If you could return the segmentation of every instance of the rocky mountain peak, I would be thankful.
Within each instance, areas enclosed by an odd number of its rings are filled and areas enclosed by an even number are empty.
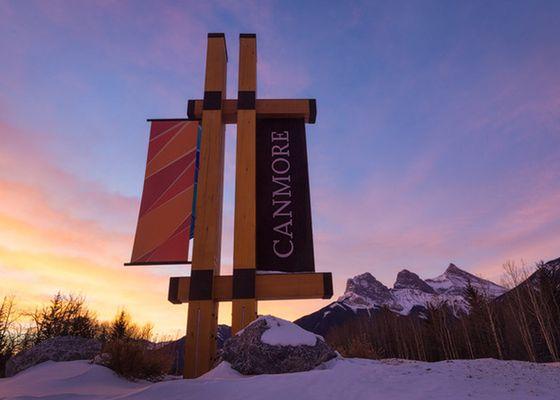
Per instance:
[[[482,278],[461,269],[451,262],[442,274],[432,279],[422,279],[416,274],[406,269],[399,272],[393,288],[389,289],[369,273],[360,274],[347,281],[345,294],[336,301],[324,308],[300,319],[296,323],[308,330],[324,335],[332,326],[338,326],[355,318],[369,318],[381,309],[387,309],[401,315],[409,315],[423,317],[428,306],[434,303],[445,302],[454,315],[458,316],[469,312],[469,306],[465,296],[465,288],[470,284],[490,298],[495,299],[504,295],[507,289],[488,280]],[[560,258],[548,262],[518,286],[538,284],[539,274],[560,271]]]
[[[380,282],[369,272],[364,273],[347,280],[346,290],[344,294],[338,301],[353,309],[368,308],[385,306],[398,313],[407,314],[416,306],[424,307],[432,301],[445,301],[457,312],[466,311],[466,301],[464,297],[464,289],[470,284],[491,298],[499,296],[504,293],[506,289],[487,280],[478,277],[461,269],[451,262],[444,273],[434,278],[423,280],[416,274],[406,269],[401,270],[398,274],[393,288],[390,289]]]
[[[443,274],[432,279],[426,279],[425,282],[434,289],[436,293],[445,295],[462,297],[465,289],[469,283],[470,284],[491,298],[497,297],[505,292],[505,288],[492,282],[479,277],[463,270],[451,262]]]
[[[394,285],[394,289],[412,289],[419,290],[426,293],[435,294],[434,289],[423,280],[416,274],[406,269],[402,269],[398,274]]]
[[[346,301],[358,305],[380,305],[392,301],[391,291],[374,277],[371,273],[368,272],[361,274],[347,280],[346,289],[344,295],[339,298],[339,301]]]
[[[352,292],[361,295],[367,296],[372,293],[385,292],[389,293],[389,289],[375,278],[371,273],[367,272],[366,273],[358,275],[353,278],[347,279],[346,292]]]
[[[464,271],[456,266],[456,265],[452,263],[451,262],[445,271],[445,273],[456,273],[454,274],[460,273],[464,273],[467,271]]]

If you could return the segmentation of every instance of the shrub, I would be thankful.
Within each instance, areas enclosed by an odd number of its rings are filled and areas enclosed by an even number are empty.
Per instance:
[[[103,364],[125,378],[133,380],[137,379],[158,380],[171,371],[172,358],[170,353],[155,348],[151,340],[153,338],[151,325],[146,325],[141,328],[133,322],[130,315],[126,310],[122,309],[117,314],[111,323],[103,327],[106,342],[102,351],[106,355]]]
[[[17,317],[15,312],[14,301],[12,297],[4,297],[0,305],[0,378],[4,376],[5,365],[8,359],[15,353],[17,346],[17,336],[14,331],[14,327]]]
[[[35,337],[35,344],[47,339],[62,336],[77,336],[85,338],[92,338],[96,336],[98,323],[95,317],[85,306],[83,297],[72,295],[64,295],[59,292],[51,299],[49,304],[41,309],[37,309],[29,315],[33,321]]]
[[[138,379],[142,379],[154,381],[159,380],[171,370],[172,358],[166,353],[149,348],[149,342],[136,339],[113,339],[106,343],[102,352],[108,354],[107,360],[103,364],[125,378],[133,380]]]

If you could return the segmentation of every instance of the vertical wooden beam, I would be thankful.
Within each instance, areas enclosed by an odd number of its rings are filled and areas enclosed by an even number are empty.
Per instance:
[[[257,318],[257,303],[255,293],[256,243],[256,111],[257,59],[256,34],[240,34],[238,98],[237,105],[236,183],[235,196],[233,279],[232,332],[234,334]]]
[[[200,165],[198,179],[198,186],[191,280],[190,285],[184,374],[184,378],[195,378],[210,370],[215,360],[218,304],[213,297],[213,277],[220,274],[222,223],[225,126],[222,120],[222,103],[226,96],[227,51],[224,34],[216,34],[210,33],[207,47],[204,103],[202,115],[202,132],[200,154]]]

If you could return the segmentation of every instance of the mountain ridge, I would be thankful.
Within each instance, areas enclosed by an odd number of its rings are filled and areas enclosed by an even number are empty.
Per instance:
[[[428,303],[444,301],[449,304],[455,314],[467,312],[467,305],[463,295],[464,289],[470,284],[492,299],[501,295],[507,291],[505,288],[488,280],[478,277],[450,263],[444,272],[436,277],[423,280],[417,274],[406,269],[399,271],[395,283],[391,289],[379,281],[369,272],[363,273],[347,280],[346,289],[343,295],[339,297],[338,302],[342,302],[351,308],[365,308],[386,307],[403,315],[408,315],[414,306],[427,307]]]
[[[339,325],[351,319],[358,317],[368,317],[384,308],[401,315],[422,315],[430,304],[438,304],[444,301],[456,317],[468,312],[468,304],[463,294],[466,287],[470,284],[489,298],[494,299],[506,293],[507,289],[491,281],[476,276],[458,267],[454,263],[450,263],[443,273],[433,278],[425,279],[420,278],[417,274],[407,269],[403,269],[397,273],[395,282],[392,288],[386,286],[375,278],[370,272],[359,274],[347,280],[345,292],[336,301],[321,309],[294,321],[304,328],[319,334],[324,334],[334,325]]]

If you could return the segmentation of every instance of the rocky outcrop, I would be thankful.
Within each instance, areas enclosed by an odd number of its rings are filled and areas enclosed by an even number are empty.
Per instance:
[[[435,294],[434,289],[430,286],[416,274],[407,270],[408,269],[404,269],[397,274],[396,281],[394,285],[394,289],[413,289],[421,291],[426,293]]]
[[[274,374],[307,371],[315,368],[320,364],[333,358],[337,355],[325,342],[322,337],[309,332],[290,322],[271,316],[266,316],[259,318],[233,337],[226,341],[221,353],[221,358],[231,364],[232,368],[245,375]]]
[[[46,361],[61,361],[88,360],[94,358],[101,350],[101,341],[72,336],[62,336],[48,339],[21,353],[11,358],[6,365],[6,376],[10,377],[30,367]]]
[[[391,300],[392,296],[390,290],[380,282],[370,273],[367,272],[347,280],[345,293],[350,293],[371,300],[380,304]]]
[[[390,289],[384,285],[368,272],[347,280],[346,289],[344,295],[339,298],[337,302],[342,302],[353,308],[362,308],[379,307],[383,305],[396,310],[400,310],[400,307],[393,296]]]

